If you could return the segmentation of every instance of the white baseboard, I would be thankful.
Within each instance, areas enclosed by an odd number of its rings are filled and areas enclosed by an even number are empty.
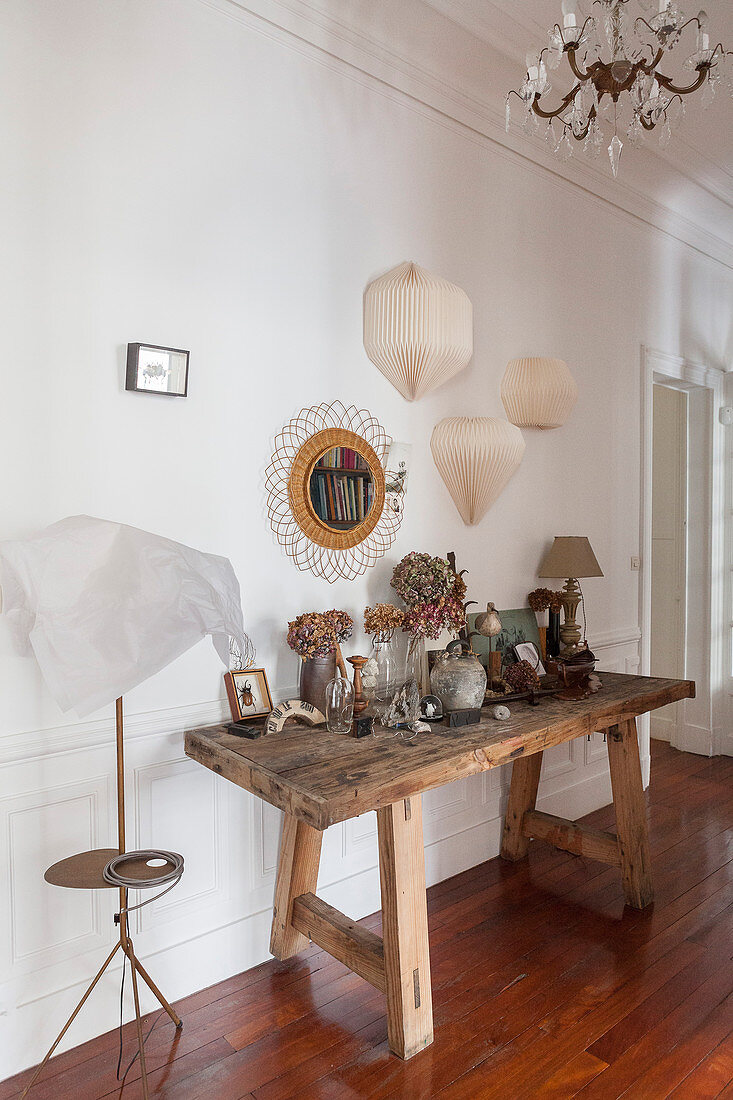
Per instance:
[[[671,742],[676,733],[677,728],[677,724],[652,715],[650,722],[650,735],[653,739],[667,742]]]

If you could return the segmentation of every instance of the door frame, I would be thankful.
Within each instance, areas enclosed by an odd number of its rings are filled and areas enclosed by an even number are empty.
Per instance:
[[[682,434],[680,459],[680,469],[675,472],[679,477],[677,504],[680,508],[680,526],[676,534],[676,540],[682,544],[676,547],[676,567],[675,582],[680,593],[677,610],[676,653],[675,668],[660,674],[683,678],[685,674],[685,657],[687,642],[688,564],[688,483],[690,472],[688,453],[691,405],[689,389],[681,385],[663,385],[655,381],[652,388],[653,415],[652,462],[652,486],[656,484],[657,424],[657,411],[656,404],[659,392],[664,391],[684,400],[684,417],[678,412],[677,430]],[[657,513],[657,505],[653,487],[650,502],[652,517],[652,541],[649,562],[651,601],[651,612],[649,642],[650,667],[655,663],[655,627],[654,620],[656,592],[655,588],[654,531]],[[664,715],[666,728],[674,724],[674,729],[665,728],[665,734],[657,733],[674,746],[678,744],[677,725],[682,709],[675,703],[650,714],[650,734],[655,728],[655,720]]]
[[[641,634],[640,653],[642,674],[649,675],[651,657],[652,453],[653,421],[653,387],[655,383],[687,390],[690,395],[705,395],[707,405],[703,437],[698,429],[693,439],[692,415],[687,457],[688,468],[696,447],[703,446],[707,452],[707,467],[710,473],[705,502],[708,519],[703,563],[706,573],[703,605],[687,609],[686,619],[688,626],[684,657],[686,669],[689,662],[689,625],[692,615],[702,616],[703,624],[709,625],[710,643],[709,660],[705,666],[705,675],[697,681],[697,700],[686,700],[681,704],[683,717],[676,747],[709,756],[723,752],[723,738],[726,677],[724,663],[727,648],[725,635],[724,610],[728,586],[725,574],[725,437],[717,415],[724,398],[724,372],[642,345],[641,396],[641,480],[640,525],[641,565],[639,584],[640,628]],[[648,768],[649,724],[647,719],[642,731],[642,751]]]

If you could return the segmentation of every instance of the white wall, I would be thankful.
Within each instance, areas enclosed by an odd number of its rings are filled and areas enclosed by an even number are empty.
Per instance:
[[[242,584],[245,620],[278,698],[294,693],[298,665],[282,640],[287,619],[304,609],[340,605],[356,616],[374,599],[388,599],[393,562],[410,549],[456,553],[476,600],[508,607],[523,603],[548,540],[556,533],[588,534],[606,577],[585,583],[591,640],[609,670],[638,668],[638,585],[628,560],[638,549],[640,345],[724,364],[731,355],[731,275],[726,244],[670,216],[665,233],[623,208],[638,202],[630,190],[607,202],[554,169],[490,121],[469,128],[461,115],[479,108],[437,80],[474,70],[502,73],[464,34],[418,3],[343,4],[342,14],[361,19],[359,33],[303,17],[305,5],[219,0],[7,1],[0,9],[0,146],[3,150],[0,293],[3,311],[1,538],[22,537],[66,515],[84,512],[130,523],[231,558]],[[0,618],[0,861],[0,1078],[39,1058],[112,939],[111,899],[57,891],[42,882],[43,868],[72,851],[108,843],[113,835],[112,713],[83,722],[59,714],[31,662],[16,658]],[[278,813],[183,758],[181,731],[224,714],[221,670],[209,645],[202,645],[127,697],[130,844],[171,846],[187,856],[183,885],[140,918],[136,945],[169,997],[177,997],[265,958],[279,824]],[[274,434],[302,406],[336,398],[370,408],[395,438],[413,443],[408,510],[394,553],[358,582],[329,585],[295,569],[275,544],[264,515],[263,477]],[[564,430],[529,435],[523,466],[480,526],[464,528],[429,458],[429,436],[438,418],[458,414],[502,415],[498,386],[507,359],[524,354],[558,355],[568,362],[580,386],[579,404]],[[408,405],[369,363],[361,345],[362,292],[371,277],[408,258],[464,286],[475,306],[475,357],[466,372],[416,405]],[[432,883],[496,852],[507,776],[497,772],[446,787],[426,799],[427,876]],[[357,916],[378,907],[375,824],[373,814],[328,831],[322,866],[323,896]],[[582,741],[548,754],[542,804],[573,818],[610,799],[604,745]],[[139,340],[191,348],[190,397],[179,402],[124,392],[124,345]],[[115,1025],[114,973],[69,1035],[72,1044]],[[397,44],[409,40],[416,51],[413,67],[401,63]],[[370,31],[392,42],[393,52],[367,48]],[[436,69],[420,66],[432,49]]]

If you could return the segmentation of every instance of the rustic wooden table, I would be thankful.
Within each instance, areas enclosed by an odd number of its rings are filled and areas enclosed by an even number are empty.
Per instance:
[[[601,673],[602,691],[577,703],[551,698],[534,707],[515,703],[510,720],[500,723],[489,717],[478,725],[454,729],[439,724],[410,743],[394,736],[392,731],[378,730],[374,738],[358,739],[298,725],[253,741],[228,734],[224,725],[187,732],[184,749],[189,757],[285,811],[274,900],[271,951],[279,959],[291,958],[311,940],[386,994],[390,1050],[404,1059],[411,1057],[433,1041],[433,1029],[421,803],[422,792],[513,760],[501,855],[510,861],[526,857],[530,838],[541,839],[570,852],[619,866],[627,904],[642,909],[653,899],[647,825],[635,719],[638,715],[695,694],[694,682]],[[535,810],[543,750],[596,731],[606,731],[617,831],[613,835]],[[382,940],[315,896],[323,832],[328,826],[372,810],[377,812],[383,936]]]

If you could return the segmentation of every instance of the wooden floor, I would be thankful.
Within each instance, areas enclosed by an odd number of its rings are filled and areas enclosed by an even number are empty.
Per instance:
[[[624,909],[618,870],[532,842],[529,859],[516,866],[494,859],[428,890],[435,1017],[435,1044],[405,1064],[387,1050],[384,997],[315,947],[287,963],[271,961],[181,1001],[177,1006],[185,1024],[179,1037],[161,1012],[146,1046],[152,1095],[180,1100],[283,1100],[287,1098],[500,1098],[628,1098],[693,1100],[733,1095],[733,758],[703,759],[653,741],[652,784],[648,795],[657,902],[644,912]],[[114,1095],[134,1100],[142,1095],[136,1065],[122,1090],[115,1080],[117,1034],[111,1033],[55,1058],[31,1094],[37,1100],[84,1100]],[[613,827],[612,806],[587,816],[586,822],[604,828]],[[17,1096],[27,1074],[0,1084],[0,1100]],[[362,922],[378,932],[378,916]],[[133,1033],[126,1027],[128,1050],[132,1052]]]

